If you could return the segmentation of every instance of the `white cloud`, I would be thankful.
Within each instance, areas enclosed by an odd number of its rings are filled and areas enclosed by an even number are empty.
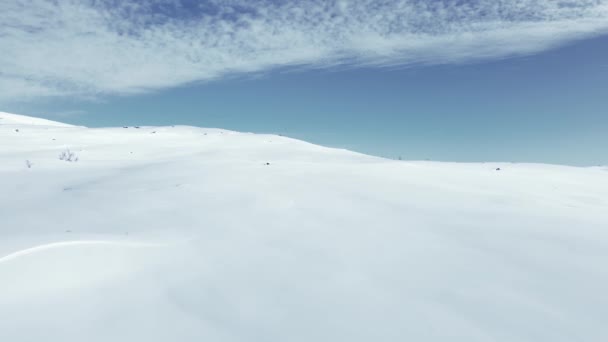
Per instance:
[[[179,0],[156,0],[144,2],[109,0],[5,0],[0,3],[0,100],[23,100],[48,96],[74,96],[87,97],[110,94],[131,94],[220,78],[230,74],[264,71],[276,67],[291,66],[324,67],[338,65],[406,65],[414,63],[450,63],[539,52],[563,43],[608,32],[608,0],[474,0],[468,1],[440,0],[365,0],[351,1],[343,0],[273,1],[215,0],[198,4],[197,9],[183,5]]]

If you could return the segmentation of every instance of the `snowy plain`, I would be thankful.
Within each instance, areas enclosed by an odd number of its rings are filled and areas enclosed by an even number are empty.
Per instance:
[[[0,341],[508,341],[608,341],[608,168],[506,163],[452,163],[390,160],[315,145],[284,137],[185,126],[93,129],[0,112]],[[75,163],[59,159],[58,155],[69,149],[79,158]]]

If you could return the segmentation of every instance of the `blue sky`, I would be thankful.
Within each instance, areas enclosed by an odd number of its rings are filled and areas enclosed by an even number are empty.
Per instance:
[[[393,158],[457,161],[497,161],[540,162],[580,165],[608,164],[608,1],[400,1],[204,1],[150,1],[143,5],[127,1],[10,1],[0,4],[0,50],[9,52],[0,55],[0,110],[31,115],[95,127],[103,126],[184,124],[219,127],[243,131],[279,133],[317,143]]]

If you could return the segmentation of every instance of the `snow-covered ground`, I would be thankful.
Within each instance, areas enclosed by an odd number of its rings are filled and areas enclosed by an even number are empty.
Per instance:
[[[393,161],[315,145],[275,135],[261,135],[185,126],[95,129],[72,126],[0,112],[0,341],[422,341],[587,341],[608,341],[608,168],[499,163],[472,164]],[[59,160],[59,155],[69,149],[79,161]]]

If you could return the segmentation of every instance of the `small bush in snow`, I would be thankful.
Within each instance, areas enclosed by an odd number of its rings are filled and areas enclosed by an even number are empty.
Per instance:
[[[77,162],[78,160],[78,158],[75,153],[71,151],[68,149],[66,149],[66,150],[60,153],[59,158],[61,160],[69,162]]]
[[[27,160],[25,162],[27,168],[31,168],[33,164],[32,163],[31,161]]]

